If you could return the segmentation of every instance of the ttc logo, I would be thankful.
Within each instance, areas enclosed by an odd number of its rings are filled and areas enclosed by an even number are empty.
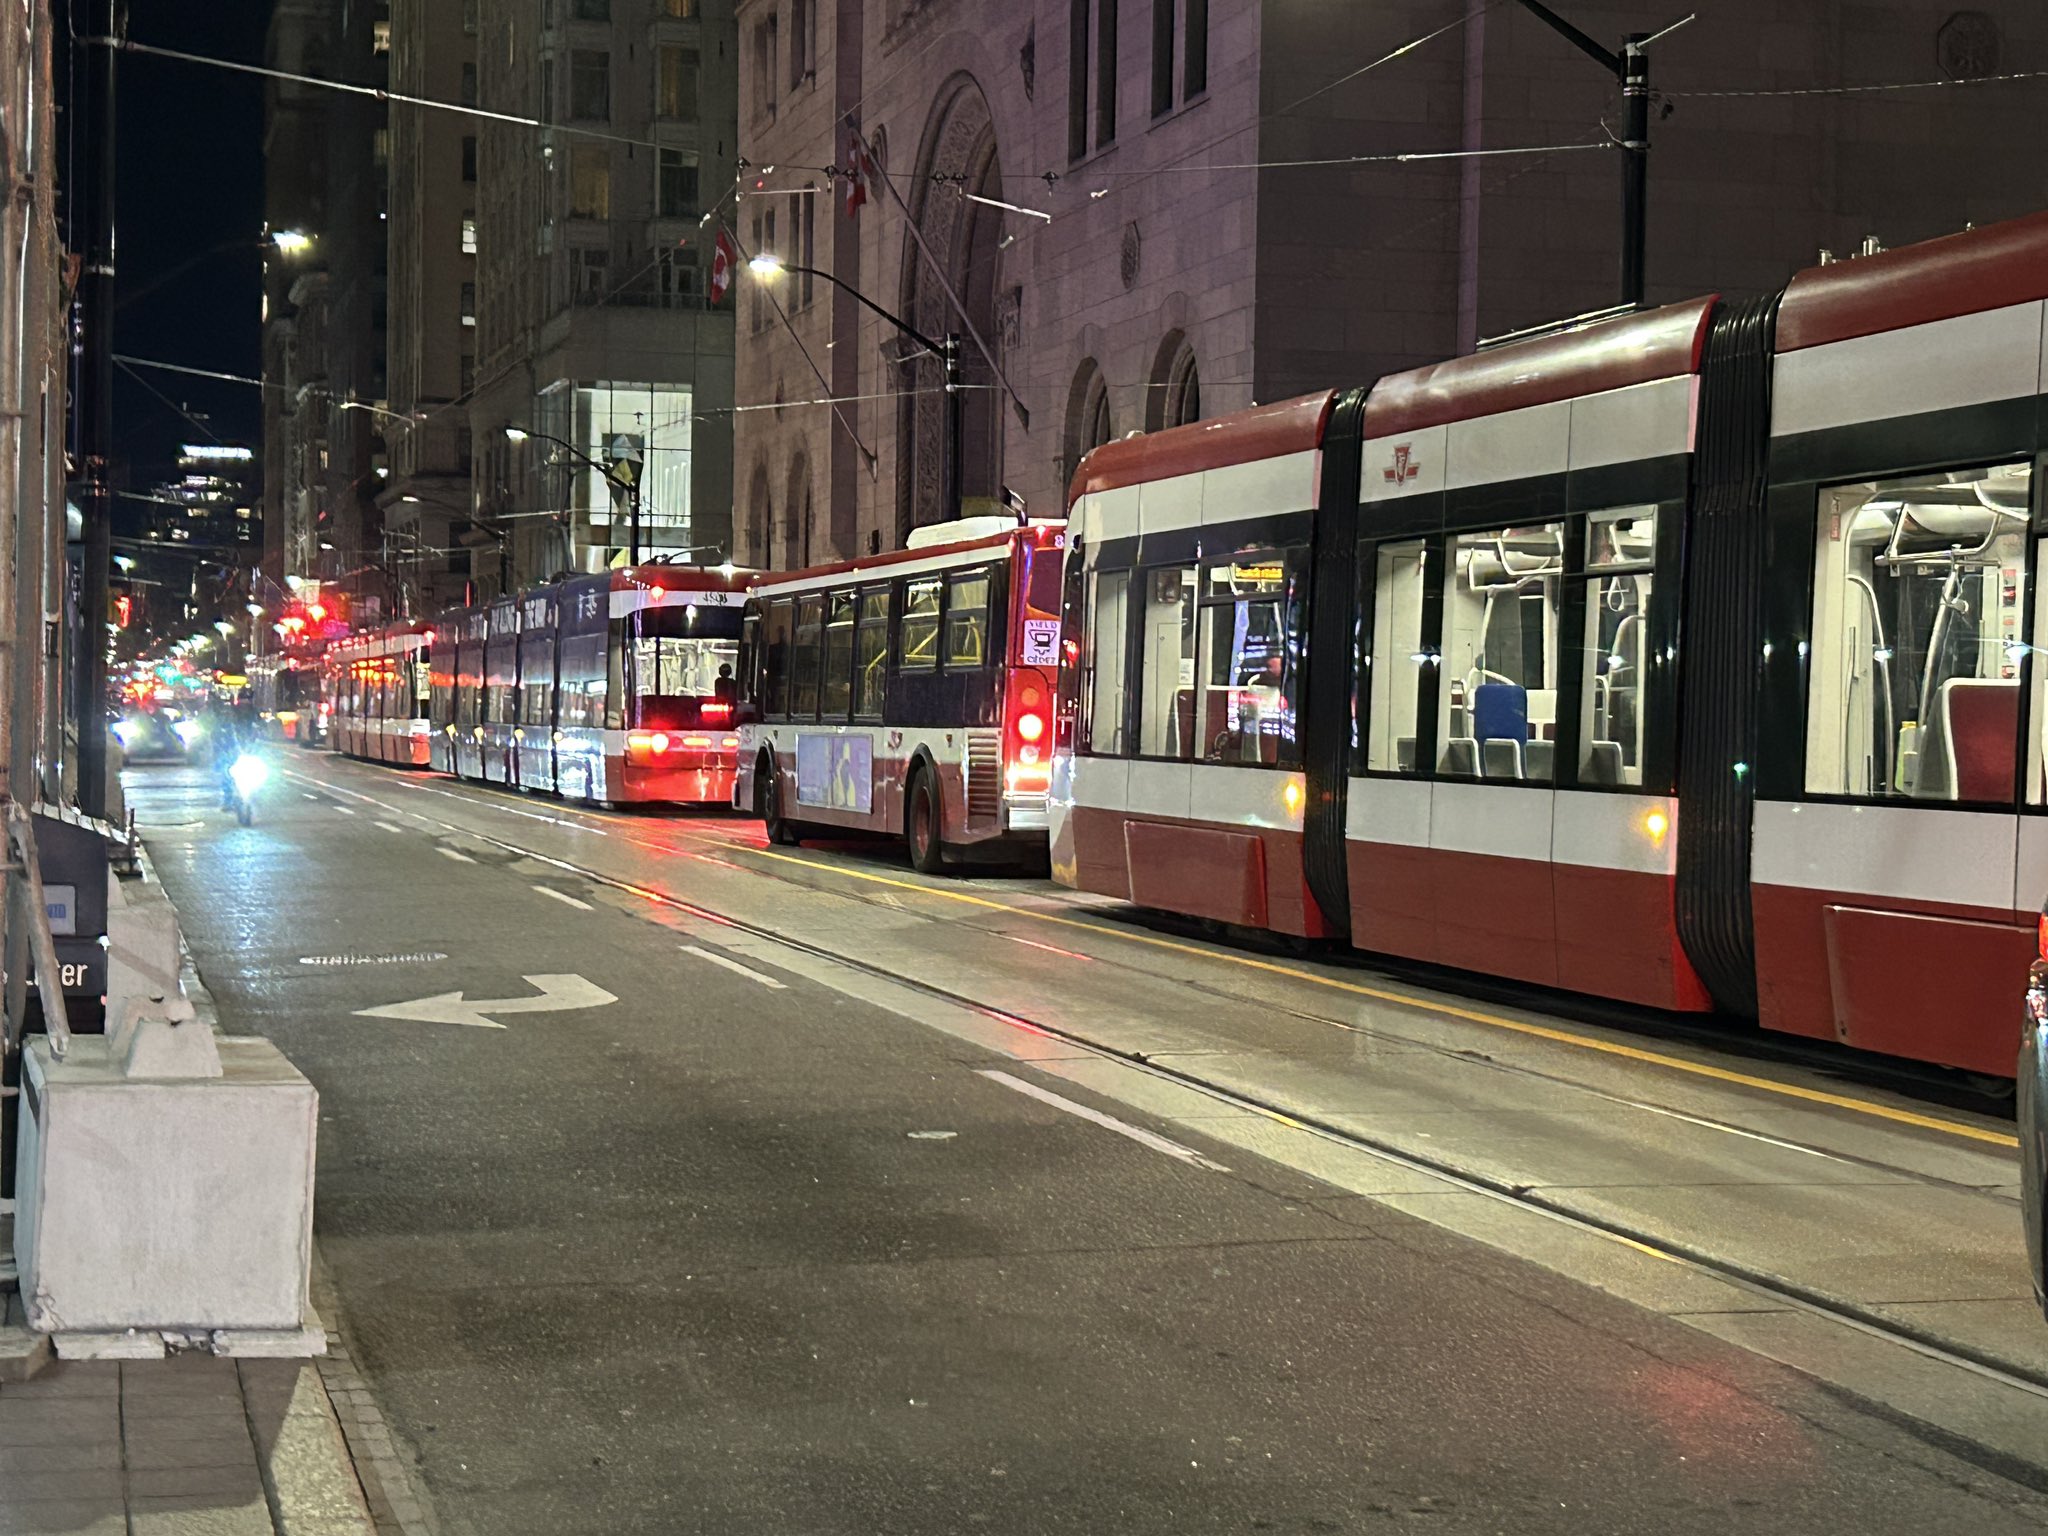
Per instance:
[[[1394,449],[1392,464],[1383,470],[1384,479],[1391,484],[1400,485],[1419,476],[1421,467],[1411,457],[1412,445],[1403,443]]]

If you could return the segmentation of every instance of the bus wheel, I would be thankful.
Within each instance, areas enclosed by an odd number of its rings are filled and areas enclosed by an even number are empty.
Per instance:
[[[799,842],[795,826],[782,814],[779,775],[772,763],[765,759],[755,775],[755,812],[763,820],[768,841],[773,845],[792,846]]]
[[[920,873],[935,875],[944,872],[944,854],[941,836],[942,820],[934,774],[921,768],[913,779],[909,794],[906,821],[906,833],[912,865]]]

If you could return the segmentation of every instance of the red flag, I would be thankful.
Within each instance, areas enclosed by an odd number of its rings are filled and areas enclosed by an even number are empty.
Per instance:
[[[856,216],[860,207],[868,201],[873,172],[873,163],[857,133],[849,129],[847,183],[845,193],[845,210],[848,217]]]
[[[721,302],[730,288],[739,254],[729,231],[722,224],[716,237],[709,279],[709,297],[713,305]]]

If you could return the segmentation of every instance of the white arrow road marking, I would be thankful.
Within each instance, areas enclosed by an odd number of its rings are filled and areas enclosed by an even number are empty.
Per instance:
[[[770,988],[779,990],[786,989],[786,984],[731,959],[693,944],[685,944],[678,947],[683,951]]]
[[[524,981],[541,989],[539,997],[465,1000],[461,990],[357,1011],[355,1016],[453,1024],[499,1029],[507,1027],[484,1015],[567,1011],[591,1008],[617,1002],[617,997],[577,973],[526,975]]]
[[[992,1069],[977,1069],[977,1074],[1039,1101],[1104,1127],[1168,1156],[1211,1171],[1228,1173],[1228,1168],[1177,1142],[1064,1097],[1000,1070]]]
[[[594,911],[593,905],[580,899],[542,884],[536,883],[532,887],[538,892],[583,911]]]

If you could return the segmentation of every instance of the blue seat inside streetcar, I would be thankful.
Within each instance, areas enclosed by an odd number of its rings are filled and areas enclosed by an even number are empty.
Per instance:
[[[1482,765],[1485,777],[1520,780],[1524,775],[1524,748],[1529,741],[1528,692],[1522,685],[1502,682],[1484,682],[1473,691],[1473,733],[1482,745]]]

